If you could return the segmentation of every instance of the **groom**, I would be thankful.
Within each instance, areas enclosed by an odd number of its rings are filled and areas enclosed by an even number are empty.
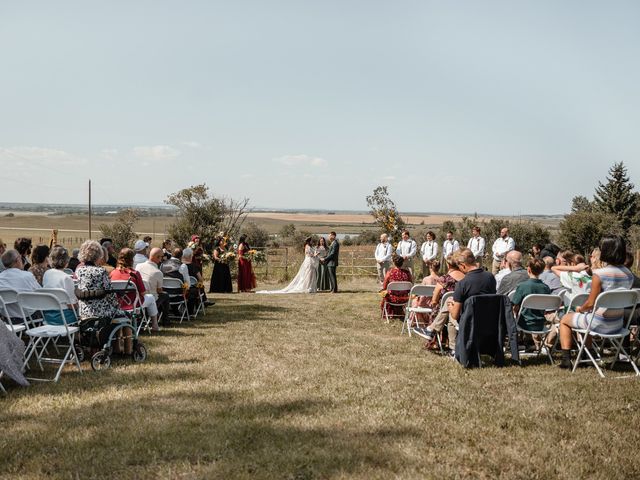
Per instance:
[[[321,262],[326,265],[328,271],[330,284],[332,293],[338,293],[336,270],[337,265],[338,267],[339,248],[340,246],[338,241],[336,238],[336,233],[332,231],[329,236],[329,239],[331,243],[327,255]]]

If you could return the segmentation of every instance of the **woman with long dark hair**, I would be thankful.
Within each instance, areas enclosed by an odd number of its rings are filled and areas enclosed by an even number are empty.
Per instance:
[[[224,257],[226,253],[226,238],[223,237],[216,240],[213,252],[213,268],[210,285],[209,293],[232,293],[233,291],[230,269],[228,264]]]
[[[250,248],[247,239],[247,235],[242,235],[240,236],[238,248],[238,292],[251,292],[256,286],[256,278],[253,271],[251,261],[246,255]]]

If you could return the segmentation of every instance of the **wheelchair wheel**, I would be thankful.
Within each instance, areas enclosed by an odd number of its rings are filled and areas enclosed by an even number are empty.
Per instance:
[[[100,350],[93,355],[91,359],[91,365],[93,370],[97,371],[109,369],[111,364],[111,358],[105,350]]]
[[[133,355],[133,360],[138,363],[144,362],[146,360],[147,356],[147,350],[144,344],[140,342],[138,342],[134,350]]]

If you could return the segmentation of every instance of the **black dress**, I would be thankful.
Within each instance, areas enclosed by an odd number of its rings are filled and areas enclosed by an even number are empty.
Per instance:
[[[230,269],[228,264],[214,259],[213,269],[211,279],[209,293],[232,293],[233,290]],[[224,252],[220,247],[216,248],[219,256],[221,256]]]

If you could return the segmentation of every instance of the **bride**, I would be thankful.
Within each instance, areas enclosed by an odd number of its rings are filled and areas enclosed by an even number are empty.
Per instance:
[[[258,291],[257,294],[275,294],[298,293],[316,293],[317,285],[317,273],[319,262],[316,251],[312,246],[312,238],[308,237],[304,244],[305,258],[298,272],[289,285],[281,290],[269,291]]]

